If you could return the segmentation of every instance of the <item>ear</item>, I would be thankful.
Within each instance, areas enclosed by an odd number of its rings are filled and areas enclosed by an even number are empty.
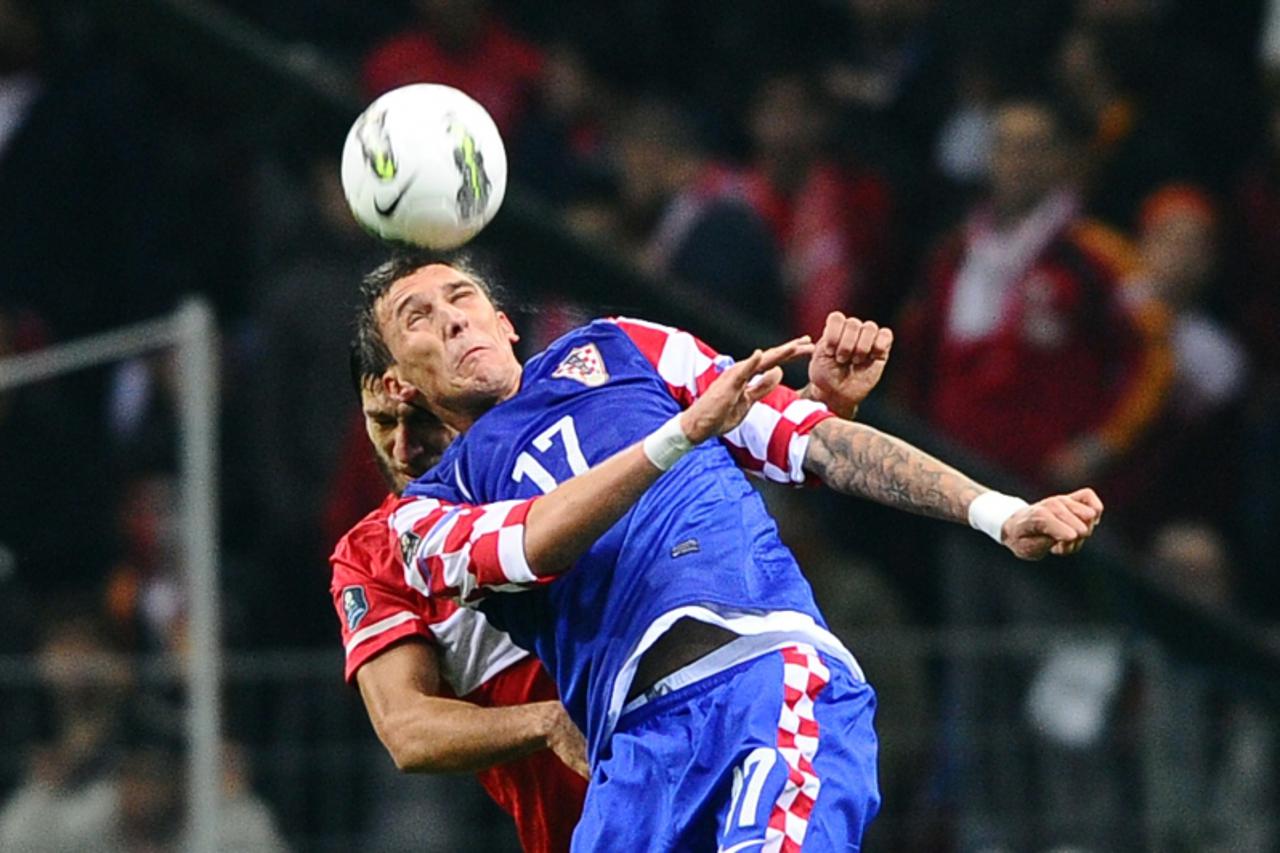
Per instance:
[[[417,389],[402,378],[396,368],[392,367],[383,374],[382,381],[385,392],[395,402],[407,404],[411,402],[417,394]]]
[[[504,311],[498,311],[496,315],[499,323],[499,327],[505,335],[508,341],[513,344],[520,340],[519,334],[515,331],[513,323]]]

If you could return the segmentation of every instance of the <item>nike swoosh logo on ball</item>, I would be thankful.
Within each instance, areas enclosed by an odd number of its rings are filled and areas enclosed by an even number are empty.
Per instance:
[[[374,200],[374,206],[377,213],[382,216],[387,217],[392,215],[405,195],[408,189],[407,183],[388,204],[384,206],[376,197]]]

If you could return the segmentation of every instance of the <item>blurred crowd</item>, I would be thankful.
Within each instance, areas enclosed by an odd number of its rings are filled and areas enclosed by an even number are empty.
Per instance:
[[[660,279],[676,281],[783,335],[816,333],[835,309],[893,326],[897,338],[881,396],[1039,492],[1092,483],[1108,503],[1108,525],[1173,592],[1235,619],[1276,622],[1280,587],[1267,566],[1280,546],[1280,129],[1280,2],[1164,0],[753,0],[519,3],[514,0],[291,0],[266,4],[227,0],[212,5],[348,70],[365,99],[407,82],[438,81],[465,89],[490,110],[506,138],[515,192],[544,202],[568,231]],[[236,650],[337,645],[326,593],[328,549],[383,493],[345,371],[354,284],[383,254],[348,216],[336,173],[340,141],[239,107],[123,44],[96,3],[0,1],[0,355],[21,353],[156,315],[193,293],[215,302],[222,338],[224,567],[227,642]],[[177,552],[175,375],[171,355],[155,355],[0,394],[0,655],[78,643],[92,653],[183,651],[186,607]],[[783,527],[836,626],[938,625],[946,612],[926,527],[833,500],[770,494]],[[106,767],[145,792],[167,737],[147,714],[98,701],[92,718],[55,726],[25,772],[56,783]],[[582,318],[624,308],[603,288],[596,302],[522,298],[519,258],[494,258],[531,352]],[[923,726],[936,699],[927,672],[896,671],[882,689],[904,709],[883,724],[888,787],[910,784],[891,746]],[[120,791],[112,801],[120,829],[167,820],[162,806]],[[51,601],[85,602],[83,621],[49,622]],[[0,824],[26,805],[19,773],[9,773],[0,790],[16,790]]]

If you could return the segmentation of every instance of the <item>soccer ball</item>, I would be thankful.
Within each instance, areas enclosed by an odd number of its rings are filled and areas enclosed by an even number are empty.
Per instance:
[[[459,90],[439,84],[413,84],[380,95],[355,121],[347,136],[343,152],[341,175],[344,192],[355,219],[368,231],[386,240],[440,250],[458,247],[472,238],[492,219],[502,203],[506,188],[507,166],[504,144],[493,120],[482,106]]]

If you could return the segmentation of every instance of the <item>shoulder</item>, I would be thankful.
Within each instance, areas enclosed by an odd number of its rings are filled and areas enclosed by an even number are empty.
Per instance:
[[[400,501],[395,495],[389,494],[377,508],[367,514],[349,530],[338,542],[331,557],[331,561],[348,558],[353,555],[379,550],[378,542],[384,540],[390,516]]]
[[[395,551],[390,534],[390,516],[400,502],[394,495],[389,495],[380,506],[365,516],[340,539],[330,557],[332,576],[332,585],[334,589],[347,584],[355,577],[374,578],[384,573],[395,560]]]
[[[538,377],[561,369],[567,360],[584,357],[594,345],[599,353],[614,354],[619,346],[631,351],[634,340],[633,332],[639,322],[623,318],[600,318],[571,330],[555,340],[542,351],[528,360],[525,365],[525,373],[531,377]]]

